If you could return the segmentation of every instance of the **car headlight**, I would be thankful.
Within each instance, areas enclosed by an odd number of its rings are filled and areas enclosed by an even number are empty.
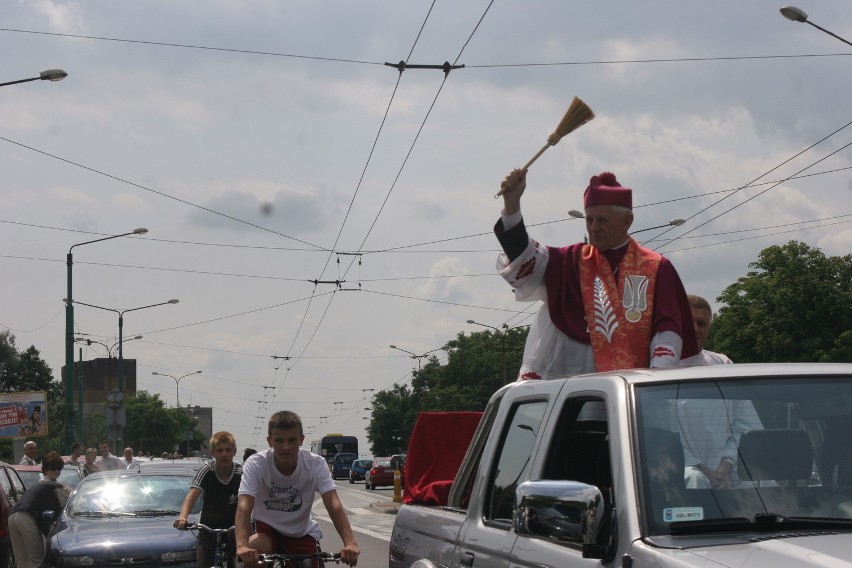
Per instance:
[[[160,556],[161,562],[165,564],[188,562],[195,562],[197,558],[196,551],[194,550],[190,550],[188,551],[168,552],[164,553]]]
[[[55,559],[56,564],[62,566],[91,566],[95,563],[92,557],[83,555],[85,556],[57,556]]]

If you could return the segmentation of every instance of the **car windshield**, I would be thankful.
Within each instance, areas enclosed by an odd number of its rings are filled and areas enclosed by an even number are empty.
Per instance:
[[[373,463],[374,467],[390,467],[390,460],[377,460]]]
[[[718,530],[756,530],[756,526],[768,526],[767,519],[775,523],[823,520],[841,527],[852,518],[852,408],[852,377],[802,377],[798,378],[672,383],[635,387],[638,433],[639,477],[648,531],[650,535],[689,534]]]
[[[81,479],[80,474],[77,468],[73,466],[66,465],[61,472],[58,479],[59,482],[73,489],[80,483]]]
[[[147,475],[138,473],[118,476],[91,476],[82,481],[68,503],[66,514],[72,516],[108,517],[113,516],[178,515],[184,499],[190,488],[191,477],[183,475]],[[198,502],[195,509],[201,508]]]

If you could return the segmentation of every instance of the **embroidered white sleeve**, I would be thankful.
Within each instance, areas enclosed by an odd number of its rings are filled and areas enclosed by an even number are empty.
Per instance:
[[[664,331],[656,334],[652,339],[650,343],[650,368],[665,368],[678,366],[682,349],[682,340],[679,335],[671,331]]]
[[[498,256],[496,267],[500,275],[514,288],[516,301],[531,301],[546,300],[546,288],[544,284],[544,278],[549,256],[546,246],[542,245],[530,238],[528,245],[521,255],[509,264],[508,257],[503,252]]]

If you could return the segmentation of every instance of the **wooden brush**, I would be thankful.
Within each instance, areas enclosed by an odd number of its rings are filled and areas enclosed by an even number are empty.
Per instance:
[[[593,119],[595,115],[591,108],[578,97],[575,96],[569,107],[562,118],[555,131],[548,136],[547,142],[529,161],[522,169],[526,170],[550,147],[555,145],[566,135]],[[505,190],[502,190],[493,197],[497,198],[503,194]]]

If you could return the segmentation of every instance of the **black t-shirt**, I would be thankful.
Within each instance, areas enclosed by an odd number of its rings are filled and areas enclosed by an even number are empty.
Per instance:
[[[193,480],[192,486],[200,488],[203,493],[203,502],[200,519],[201,523],[213,528],[228,528],[234,525],[240,483],[242,472],[242,465],[234,463],[230,478],[223,483],[216,474],[215,467],[215,462],[209,462],[200,469]]]

